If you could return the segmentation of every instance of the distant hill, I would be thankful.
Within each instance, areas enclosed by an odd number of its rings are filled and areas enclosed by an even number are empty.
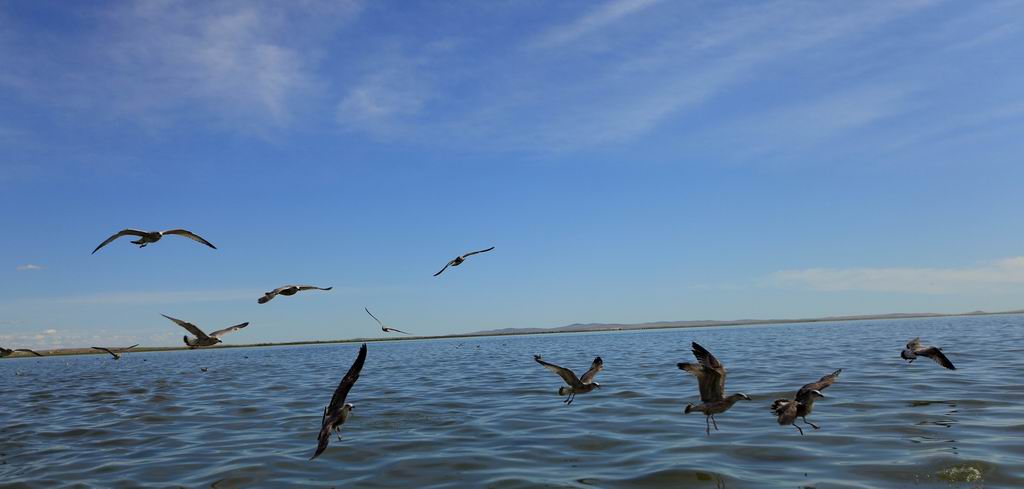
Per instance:
[[[568,332],[580,332],[680,328],[744,325],[798,323],[867,320],[965,316],[980,315],[1007,314],[1022,314],[1024,310],[1019,310],[996,312],[978,311],[948,314],[938,313],[898,313],[867,315],[841,316],[831,316],[815,318],[781,319],[752,319],[718,320],[661,321],[655,322],[625,324],[615,323],[576,323],[564,326],[548,328],[533,327],[529,328],[507,328],[474,332],[469,335],[500,335],[533,334]]]

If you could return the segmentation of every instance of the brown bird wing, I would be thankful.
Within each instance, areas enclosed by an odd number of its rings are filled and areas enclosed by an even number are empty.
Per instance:
[[[922,345],[919,337],[916,337],[908,342],[906,346],[909,350],[913,351],[918,349],[922,347]]]
[[[120,349],[121,353],[122,352],[135,348],[135,347],[139,346],[139,344],[135,344],[135,345],[130,346]]]
[[[12,351],[21,352],[25,352],[30,353],[33,355],[40,357],[45,356],[30,349],[16,349]]]
[[[943,353],[940,348],[932,346],[930,347],[914,351],[915,355],[922,356],[929,358],[944,367],[951,370],[955,370],[956,368],[950,360]]]
[[[724,366],[716,357],[703,347],[695,342],[691,342],[692,350],[695,357],[703,368],[703,375],[698,376],[698,383],[701,394],[702,402],[714,402],[724,399],[724,388],[726,376],[726,370]]]
[[[356,359],[337,387],[327,408],[326,415],[330,416],[337,412],[344,404],[348,394],[354,384],[358,379],[366,358],[367,352],[367,345],[363,343]]]
[[[90,347],[93,349],[100,350],[105,352],[109,354],[115,359],[119,359],[121,357],[114,352],[107,348],[101,347]]]
[[[213,332],[209,336],[213,338],[219,338],[229,333],[235,332],[246,327],[250,323],[247,322],[219,330]]]
[[[367,307],[364,307],[364,310],[379,324],[382,329],[387,329],[383,323],[374,315],[369,311]]]
[[[161,234],[166,235],[176,235],[183,236],[198,242],[206,245],[211,248],[216,249],[216,247],[212,244],[200,236],[187,230],[183,229],[173,229],[171,230],[165,231]]]
[[[382,327],[382,328],[385,333],[390,332],[395,332],[402,333],[407,335],[411,335],[412,334],[395,328],[386,327]]]
[[[798,412],[798,402],[794,400],[778,400],[773,403],[773,408],[780,425],[789,425],[794,422]]]
[[[569,369],[544,361],[540,355],[535,355],[534,357],[536,362],[559,375],[569,386],[579,388],[583,387],[583,384],[577,376]]]
[[[108,238],[95,248],[92,254],[108,244],[121,237],[128,235],[142,237],[146,236],[147,233],[143,231],[132,229],[125,229],[118,232]]]
[[[836,381],[842,370],[841,368],[832,373],[824,376],[816,382],[807,384],[801,387],[796,396],[797,401],[803,402],[810,393],[811,391],[816,390],[821,391],[830,386]]]
[[[299,285],[297,287],[299,291],[312,290],[319,290],[328,291],[333,289],[333,287],[328,287],[324,288],[310,285]]]
[[[164,317],[174,322],[178,325],[184,328],[198,338],[203,339],[209,338],[209,336],[201,330],[195,325],[191,323],[184,321],[166,315],[160,314]]]
[[[596,376],[603,368],[603,360],[599,356],[594,359],[589,370],[583,374],[580,380],[583,384],[587,384],[591,383]]]
[[[473,255],[490,251],[494,249],[496,247],[491,247],[486,249],[470,252],[463,255],[462,254],[462,258],[465,258]]]
[[[438,276],[448,268],[455,260],[450,260],[442,269],[433,275],[434,277]]]

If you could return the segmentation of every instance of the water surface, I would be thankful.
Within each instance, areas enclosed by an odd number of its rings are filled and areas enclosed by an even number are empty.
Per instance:
[[[323,456],[311,462],[324,406],[358,351],[355,344],[125,354],[119,362],[105,355],[1,360],[0,387],[4,395],[0,421],[0,487],[32,487],[470,487],[660,487],[969,488],[1024,487],[1024,316],[997,316],[876,321],[371,343],[365,368],[348,401],[357,404],[340,443],[335,438]],[[703,415],[681,413],[686,402],[698,399],[695,380],[675,368],[677,361],[690,361],[689,344],[692,339],[712,350],[729,368],[727,392],[743,391],[754,398],[717,417],[720,429],[706,436]],[[823,428],[801,436],[794,428],[778,426],[767,405],[838,367],[844,371],[809,419]],[[556,393],[561,379],[533,362],[534,353],[582,373],[596,354],[605,360],[600,390],[580,396],[567,408]],[[941,345],[959,370],[948,371],[924,358],[908,366],[898,356],[904,342],[920,334],[926,343]]]

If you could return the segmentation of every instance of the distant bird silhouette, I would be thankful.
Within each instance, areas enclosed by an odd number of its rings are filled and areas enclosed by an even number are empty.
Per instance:
[[[199,347],[212,346],[222,342],[220,337],[232,332],[237,331],[248,326],[248,322],[215,331],[208,335],[205,333],[194,324],[165,315],[161,314],[164,317],[174,322],[196,336],[195,340],[190,340],[188,336],[184,336],[184,342],[191,350]]]
[[[706,415],[706,433],[710,435],[711,422],[718,431],[718,427],[714,415],[723,413],[732,407],[740,399],[751,400],[746,394],[740,393],[724,396],[724,388],[727,371],[722,363],[707,350],[695,342],[691,343],[693,355],[698,360],[697,364],[684,362],[678,363],[676,367],[696,376],[702,404],[698,405],[688,404],[683,412],[687,414],[693,411],[699,411]]]
[[[905,349],[901,351],[901,357],[911,363],[919,356],[929,358],[945,368],[952,370],[956,369],[952,362],[944,355],[940,348],[934,346],[924,347],[921,343],[920,338],[914,338],[907,344]]]
[[[291,296],[301,291],[310,290],[317,290],[328,291],[333,289],[333,287],[329,287],[323,288],[310,285],[286,285],[265,293],[264,295],[258,299],[258,303],[261,304],[267,303],[278,295],[287,296]]]
[[[206,367],[202,367],[200,368],[201,372],[207,372],[208,370],[208,368]]]
[[[103,347],[92,347],[92,349],[103,351],[111,355],[115,361],[120,359],[119,353],[123,353],[128,350],[129,350],[138,346],[138,344],[127,347],[115,349],[110,349]]]
[[[11,355],[15,352],[25,352],[40,357],[44,356],[32,350],[28,349],[7,349],[0,346],[0,358],[7,357]]]
[[[600,356],[594,359],[590,368],[582,377],[577,377],[572,370],[544,361],[540,355],[534,355],[535,361],[543,366],[559,375],[569,387],[560,387],[558,393],[567,397],[563,402],[567,405],[571,405],[577,393],[586,393],[591,391],[596,388],[600,388],[600,384],[593,381],[594,377],[603,369],[603,361]]]
[[[330,437],[332,432],[336,433],[340,442],[341,438],[341,428],[351,414],[354,408],[353,404],[345,402],[348,394],[359,377],[367,355],[367,345],[363,343],[356,359],[335,390],[329,405],[325,407],[322,419],[322,426],[318,436],[318,446],[310,460],[315,459],[325,451],[329,443]]]
[[[450,266],[454,267],[458,266],[464,262],[467,257],[477,254],[491,251],[495,248],[492,245],[492,247],[485,249],[471,252],[457,257],[451,260],[438,272],[434,274],[435,277],[440,275],[443,272]]]
[[[94,249],[93,254],[106,245],[123,236],[136,236],[140,239],[130,242],[137,245],[141,248],[158,241],[165,235],[180,235],[206,245],[211,248],[216,249],[214,245],[198,235],[184,229],[175,229],[164,231],[144,231],[133,229],[125,229],[111,236]]]
[[[396,332],[405,334],[409,335],[411,334],[394,328],[387,327],[375,316],[367,309],[369,308],[364,307],[367,313],[376,320],[382,329],[384,333],[392,332]]]
[[[816,429],[820,427],[806,420],[805,416],[811,414],[815,399],[826,397],[821,391],[833,384],[843,369],[839,369],[834,372],[821,378],[816,382],[807,384],[801,387],[793,400],[787,399],[776,399],[771,406],[771,410],[777,416],[779,425],[792,425],[797,428],[801,435],[805,434],[801,427],[794,423],[797,417],[801,418],[805,423]]]

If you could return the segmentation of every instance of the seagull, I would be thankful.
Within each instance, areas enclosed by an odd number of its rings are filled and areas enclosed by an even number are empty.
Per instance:
[[[801,427],[795,424],[796,417],[801,418],[804,422],[817,430],[820,427],[806,420],[805,416],[811,414],[814,402],[818,398],[826,397],[821,391],[833,384],[843,369],[839,369],[834,372],[821,378],[816,382],[807,384],[801,387],[797,393],[794,400],[784,399],[776,399],[771,406],[771,410],[777,416],[779,425],[792,425],[797,428],[801,435],[805,434]]]
[[[138,346],[138,344],[123,348],[115,349],[116,351],[107,348],[101,347],[92,347],[92,349],[100,350],[112,355],[114,360],[119,360],[121,356],[117,353],[122,353]]]
[[[567,397],[563,402],[567,405],[571,405],[577,393],[585,393],[589,392],[595,388],[600,388],[600,384],[593,381],[594,377],[603,369],[603,361],[600,356],[595,358],[590,368],[583,376],[578,378],[575,373],[568,369],[544,361],[540,355],[534,355],[534,360],[543,366],[559,375],[568,385],[568,387],[560,387],[558,393]]]
[[[367,309],[369,308],[364,307],[367,313],[376,320],[381,327],[383,332],[387,333],[392,332],[396,332],[405,334],[409,335],[411,334],[394,328],[387,327],[375,316]]]
[[[440,275],[443,272],[450,266],[458,266],[464,262],[466,258],[473,255],[490,251],[494,249],[493,245],[492,247],[485,249],[471,252],[457,257],[451,260],[438,272],[434,274],[435,277]]]
[[[289,296],[295,295],[298,291],[313,290],[319,290],[328,291],[333,289],[333,287],[328,287],[324,288],[308,285],[286,285],[265,293],[264,296],[258,299],[258,304],[263,304],[268,302],[278,295]]]
[[[211,346],[222,342],[220,337],[226,334],[237,331],[246,327],[249,323],[247,322],[216,331],[208,335],[201,330],[194,324],[161,314],[164,317],[174,322],[196,336],[195,340],[190,340],[188,336],[184,336],[184,342],[191,350],[200,347]]]
[[[100,249],[115,240],[123,236],[136,236],[140,239],[130,242],[137,245],[141,248],[158,241],[165,235],[180,235],[206,245],[211,248],[216,249],[214,245],[198,235],[184,229],[175,229],[164,231],[144,231],[133,229],[125,229],[111,236],[94,249],[93,254]]]
[[[920,343],[920,338],[914,338],[907,344],[905,349],[901,351],[901,357],[911,363],[919,356],[927,357],[944,367],[951,370],[957,369],[953,364],[942,352],[940,348],[935,346],[925,347]]]
[[[722,363],[707,350],[695,342],[691,342],[692,351],[698,362],[697,364],[683,362],[677,364],[678,368],[694,375],[697,379],[702,404],[698,405],[688,404],[683,412],[687,414],[693,411],[700,411],[706,415],[706,433],[710,435],[711,422],[718,431],[718,427],[713,415],[723,413],[732,407],[735,402],[742,399],[751,400],[745,393],[737,393],[724,397],[724,388],[727,371]]]
[[[7,349],[0,346],[0,358],[7,357],[11,355],[15,352],[26,352],[39,357],[44,356],[32,350],[28,349]]]
[[[325,407],[322,419],[322,427],[318,436],[318,446],[310,460],[315,459],[326,450],[332,432],[336,432],[340,442],[341,439],[341,428],[351,414],[354,408],[353,404],[345,402],[347,395],[357,380],[363,367],[367,353],[367,345],[363,342],[356,359],[335,390],[329,405]]]

